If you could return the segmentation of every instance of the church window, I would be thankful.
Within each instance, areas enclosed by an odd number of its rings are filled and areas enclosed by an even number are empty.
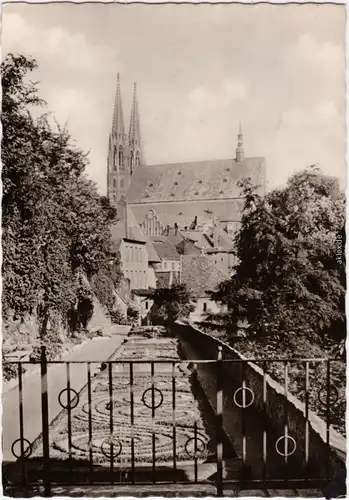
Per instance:
[[[115,189],[117,185],[116,180],[117,179],[113,179],[113,185]]]
[[[149,304],[147,300],[145,303],[145,309],[148,310],[149,306]]]
[[[123,188],[124,186],[124,181],[122,178],[120,181],[120,187]]]
[[[175,263],[172,263],[172,270],[176,269],[175,268]]]
[[[114,148],[113,162],[113,166],[114,170],[117,170],[117,149],[115,145]]]
[[[207,310],[207,304],[205,301],[203,304],[203,311],[206,312]]]
[[[164,262],[164,269],[167,269],[167,262]]]
[[[136,153],[135,166],[137,167],[139,166],[140,160],[139,152]]]
[[[124,158],[123,149],[121,145],[119,148],[119,162],[120,168],[124,169]]]

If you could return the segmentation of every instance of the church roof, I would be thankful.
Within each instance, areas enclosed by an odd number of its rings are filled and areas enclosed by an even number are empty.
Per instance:
[[[211,259],[204,255],[192,256],[194,255],[183,255],[182,260],[182,271],[181,282],[187,285],[188,290],[196,297],[204,297],[208,295],[207,291],[212,291],[216,289],[219,283],[230,278],[224,272],[213,263]]]
[[[130,187],[127,197],[129,203],[146,203],[170,201],[185,201],[240,198],[241,194],[238,185],[238,181],[246,177],[250,177],[253,183],[264,186],[264,158],[246,158],[243,162],[237,163],[235,159],[204,161],[190,162],[144,166],[136,170],[132,178]]]
[[[180,256],[176,249],[167,237],[163,236],[148,236],[153,245],[159,257],[163,260],[180,260]]]

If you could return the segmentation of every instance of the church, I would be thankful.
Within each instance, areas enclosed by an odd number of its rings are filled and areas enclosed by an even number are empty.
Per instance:
[[[265,159],[261,157],[245,157],[243,138],[241,126],[237,138],[236,156],[229,159],[213,159],[201,161],[172,163],[156,165],[148,165],[145,160],[142,142],[136,83],[134,87],[132,106],[128,134],[125,129],[119,74],[118,76],[111,131],[109,136],[107,185],[108,197],[112,203],[116,205],[123,200],[127,202],[141,226],[150,210],[156,213],[163,227],[172,226],[176,223],[179,227],[188,228],[196,216],[199,224],[212,221],[219,221],[219,225],[229,233],[233,233],[240,220],[243,200],[237,183],[242,179],[249,177],[255,185],[259,185],[261,194],[265,193],[266,171]]]
[[[244,200],[240,194],[239,181],[249,177],[262,195],[265,191],[266,167],[264,158],[245,156],[243,136],[241,125],[238,132],[236,149],[234,158],[150,165],[146,162],[142,143],[139,108],[136,83],[133,90],[133,97],[128,132],[125,128],[120,81],[118,74],[111,130],[109,137],[107,167],[107,190],[109,201],[118,209],[119,221],[112,229],[113,238],[120,252],[123,271],[130,284],[130,288],[136,297],[145,297],[148,289],[182,282],[195,289],[197,303],[202,302],[202,310],[207,311],[207,292],[205,288],[208,282],[211,288],[230,276],[234,265],[233,236],[239,224]],[[195,268],[205,281],[198,287],[199,276],[192,277]]]

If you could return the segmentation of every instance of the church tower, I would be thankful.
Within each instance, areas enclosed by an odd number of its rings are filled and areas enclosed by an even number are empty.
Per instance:
[[[133,99],[131,113],[129,131],[129,155],[130,167],[131,175],[139,166],[144,164],[144,160],[142,148],[140,129],[140,125],[138,105],[137,96],[137,88],[135,82],[134,87]]]
[[[244,160],[244,156],[243,137],[241,122],[239,126],[238,138],[238,142],[236,152],[236,162],[238,163],[242,163]]]
[[[109,136],[108,161],[108,167],[107,192],[109,200],[113,204],[117,203],[127,192],[129,187],[131,174],[129,161],[128,140],[124,124],[122,104],[119,73],[118,75],[113,114],[112,127],[111,133]]]

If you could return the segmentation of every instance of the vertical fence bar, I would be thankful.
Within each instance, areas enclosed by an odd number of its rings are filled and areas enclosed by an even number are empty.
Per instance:
[[[172,420],[173,442],[173,461],[174,481],[172,482],[176,483],[177,479],[177,467],[176,452],[177,454],[176,445],[176,366],[175,362],[172,362]]]
[[[218,345],[217,360],[217,378],[216,383],[217,383],[216,406],[216,428],[217,462],[217,471],[216,482],[217,496],[222,498],[223,494],[223,435],[222,437],[223,429],[223,388],[222,355],[222,347]]]
[[[48,392],[47,369],[46,347],[41,345],[41,396],[42,430],[43,456],[43,472],[44,494],[47,498],[51,493],[50,474],[49,442],[49,427],[48,404]]]
[[[309,468],[308,470],[309,462],[309,363],[307,360],[305,363],[305,421],[305,441],[304,445],[305,449],[305,479],[307,482],[308,478]]]
[[[329,481],[330,479],[330,451],[331,453],[330,444],[330,423],[331,419],[330,410],[330,393],[331,387],[330,382],[330,361],[328,358],[327,362],[326,373],[326,466],[326,480]]]
[[[263,448],[262,452],[263,456],[262,478],[265,483],[267,475],[267,386],[266,379],[267,365],[265,361],[263,363],[263,391],[262,395],[263,405],[263,442],[262,444]]]
[[[88,399],[88,418],[89,440],[89,462],[90,476],[89,481],[91,485],[93,482],[92,473],[93,475],[93,462],[92,439],[92,403],[91,380],[91,369],[90,362],[88,362],[87,365],[87,377]]]
[[[241,408],[242,414],[242,462],[243,468],[245,467],[246,463],[246,422],[245,418],[246,396],[246,392],[245,371],[245,361],[242,361],[242,410]]]
[[[134,363],[130,362],[129,367],[130,390],[130,412],[131,434],[131,478],[132,484],[135,484],[135,458],[134,435],[134,393],[133,368],[133,364]]]
[[[113,432],[113,397],[112,374],[112,364],[110,361],[108,364],[108,376],[109,396],[109,400],[110,410],[109,414],[110,436],[110,464],[111,480],[111,484],[114,484],[113,474],[114,470],[114,450],[113,437],[114,439]]]
[[[285,361],[284,364],[284,417],[284,469],[285,481],[288,482],[288,361]]]
[[[25,452],[24,447],[24,431],[23,424],[24,426],[23,409],[23,395],[22,372],[22,366],[20,362],[18,364],[18,383],[19,405],[19,417],[20,437],[21,459],[21,467],[22,485],[24,486],[26,482],[25,465],[24,456]]]
[[[197,400],[197,366],[195,362],[193,365],[193,394],[194,416],[194,482],[197,483],[198,479],[198,457],[197,440],[198,436],[197,427],[197,418],[198,420],[196,404]]]
[[[66,367],[67,389],[67,408],[68,430],[68,447],[69,459],[68,463],[69,469],[70,474],[72,474],[72,443],[71,422],[71,401],[70,394],[71,390],[70,377],[70,363],[66,361]]]
[[[152,480],[154,485],[156,481],[156,453],[155,444],[156,446],[155,439],[155,397],[154,378],[154,374],[155,368],[153,360],[151,363],[151,377],[152,399]]]

